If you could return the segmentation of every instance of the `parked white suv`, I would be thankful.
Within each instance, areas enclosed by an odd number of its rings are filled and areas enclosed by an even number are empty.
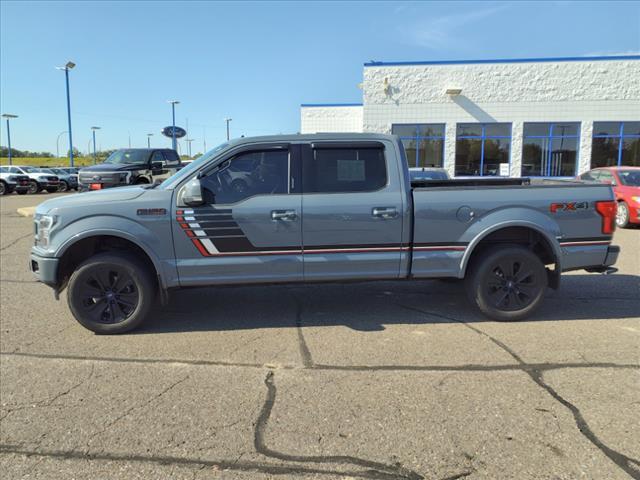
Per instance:
[[[28,176],[9,172],[9,167],[2,166],[0,169],[0,195],[4,195],[9,194],[15,191],[19,194],[27,194],[30,180]]]
[[[39,169],[35,167],[25,166],[8,166],[9,173],[26,175],[30,178],[29,187],[29,193],[33,194],[45,190],[50,193],[58,192],[59,184],[59,178],[56,176],[49,173],[43,172]]]

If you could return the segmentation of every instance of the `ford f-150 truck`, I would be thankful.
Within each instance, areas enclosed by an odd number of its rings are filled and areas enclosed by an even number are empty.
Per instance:
[[[167,149],[137,148],[133,149],[122,149],[114,151],[103,163],[79,169],[78,181],[80,191],[94,190],[138,184],[153,184],[164,180],[180,169],[181,165],[180,158],[175,150]]]
[[[139,326],[156,302],[166,303],[172,288],[291,282],[327,282],[444,278],[465,279],[469,299],[486,315],[497,320],[520,320],[532,314],[542,301],[547,287],[558,288],[562,271],[581,269],[593,272],[611,272],[620,248],[610,245],[615,226],[616,207],[611,186],[570,181],[538,181],[508,178],[427,180],[411,183],[402,144],[397,137],[377,134],[322,134],[242,138],[220,145],[158,185],[139,185],[52,199],[37,206],[35,217],[35,244],[31,250],[30,267],[38,279],[53,288],[56,296],[66,287],[69,308],[80,324],[97,333],[121,333]]]

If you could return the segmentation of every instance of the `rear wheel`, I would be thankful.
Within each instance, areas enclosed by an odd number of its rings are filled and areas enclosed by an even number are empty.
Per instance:
[[[76,268],[70,279],[68,289],[68,303],[71,311],[78,322],[86,328],[98,334],[115,334],[129,331],[140,325],[148,315],[154,303],[156,290],[151,274],[146,267],[134,257],[125,253],[109,253],[95,255]]]
[[[66,192],[69,188],[69,187],[66,181],[61,180],[58,187],[58,191],[61,192]]]
[[[508,245],[487,249],[470,267],[470,271],[466,280],[468,297],[486,316],[499,321],[517,321],[528,317],[541,305],[548,282],[546,269],[541,260],[528,249],[517,245]]]
[[[628,226],[630,214],[629,216],[629,210],[628,206],[625,201],[621,201],[617,203],[616,221],[616,225],[620,228],[624,228]]]
[[[5,181],[0,181],[0,195],[6,195],[8,192],[8,190],[4,182]]]

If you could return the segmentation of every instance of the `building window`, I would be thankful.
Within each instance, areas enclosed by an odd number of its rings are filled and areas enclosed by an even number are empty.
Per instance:
[[[591,168],[613,166],[640,166],[640,122],[594,122]]]
[[[576,174],[580,124],[576,123],[524,123],[523,155],[522,160],[522,176],[544,176],[548,177],[559,176],[572,176]]]
[[[457,131],[455,165],[455,176],[468,175],[475,176],[500,175],[502,168],[502,173],[508,175],[508,169],[510,161],[511,127],[510,123],[492,123],[490,124],[457,124]]]
[[[392,134],[399,136],[405,149],[408,164],[410,168],[417,167],[433,167],[442,168],[443,164],[444,150],[445,124],[394,124],[392,127]]]

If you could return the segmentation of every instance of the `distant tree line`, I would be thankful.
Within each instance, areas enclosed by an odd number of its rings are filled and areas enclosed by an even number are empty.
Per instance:
[[[27,150],[23,151],[11,148],[11,156],[17,158],[22,157],[51,158],[55,156],[52,153],[48,152],[33,152]],[[9,151],[7,147],[2,146],[0,149],[0,157],[8,157]]]

